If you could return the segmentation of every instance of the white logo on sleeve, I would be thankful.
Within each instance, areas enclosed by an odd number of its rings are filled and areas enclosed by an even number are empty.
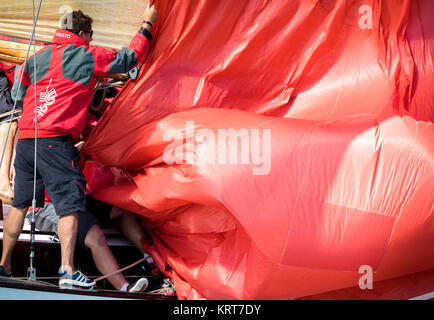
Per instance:
[[[37,107],[37,113],[38,117],[43,117],[47,111],[48,110],[48,106],[53,105],[55,102],[55,98],[57,97],[57,93],[55,89],[53,88],[52,87],[50,91],[49,88],[51,84],[52,78],[51,78],[48,86],[47,87],[45,92],[41,92],[39,101],[43,103],[43,104]]]

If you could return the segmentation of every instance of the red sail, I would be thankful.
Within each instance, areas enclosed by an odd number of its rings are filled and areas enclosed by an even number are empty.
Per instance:
[[[286,299],[308,296],[358,285],[366,270],[372,270],[373,283],[433,269],[434,265],[434,182],[434,89],[434,2],[429,0],[300,1],[243,0],[233,1],[161,0],[156,2],[159,17],[155,24],[153,45],[137,79],[130,81],[112,103],[82,149],[88,160],[85,172],[95,197],[139,214],[153,241],[153,250],[170,266],[179,299]]]

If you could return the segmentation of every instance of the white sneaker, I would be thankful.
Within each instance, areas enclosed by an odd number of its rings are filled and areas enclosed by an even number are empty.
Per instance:
[[[64,288],[72,288],[89,289],[93,289],[94,284],[95,286],[95,281],[89,279],[82,273],[78,270],[74,270],[76,271],[72,274],[71,274],[65,271],[60,273],[59,286],[59,287]]]
[[[136,281],[133,285],[129,287],[128,292],[133,293],[144,292],[147,288],[149,283],[147,279],[145,278],[140,278],[140,279]]]

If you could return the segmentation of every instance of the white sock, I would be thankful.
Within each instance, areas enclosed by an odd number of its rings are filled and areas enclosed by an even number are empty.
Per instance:
[[[121,287],[120,291],[122,291],[126,292],[128,288],[129,284],[130,283],[126,283]]]

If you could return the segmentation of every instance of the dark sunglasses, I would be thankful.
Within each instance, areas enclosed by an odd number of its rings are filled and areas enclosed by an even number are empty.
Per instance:
[[[82,32],[90,34],[91,38],[93,35],[93,30],[91,31],[84,31]]]

